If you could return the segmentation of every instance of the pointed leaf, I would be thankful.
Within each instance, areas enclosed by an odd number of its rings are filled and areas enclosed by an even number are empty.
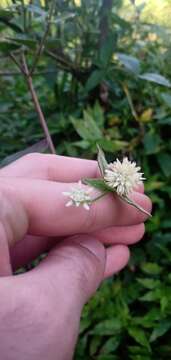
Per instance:
[[[124,66],[125,68],[135,74],[138,74],[140,71],[140,63],[138,59],[130,55],[124,54],[122,53],[118,53],[117,56],[119,60]]]
[[[160,322],[155,328],[152,333],[150,338],[150,342],[152,342],[156,340],[158,338],[162,336],[169,330],[170,330],[171,326],[171,321],[169,320],[164,320]]]
[[[116,39],[114,35],[113,34],[109,34],[106,40],[102,46],[100,50],[99,58],[100,62],[103,67],[106,67],[110,60],[114,51]]]
[[[101,83],[104,78],[104,71],[100,70],[96,70],[92,72],[86,83],[85,88],[87,92],[88,92],[93,89],[98,85]]]
[[[126,196],[120,196],[120,198],[128,203],[128,204],[133,206],[137,209],[144,213],[150,217],[151,217],[153,216],[139,205],[130,199]]]
[[[145,331],[143,329],[136,327],[132,327],[134,326],[130,327],[129,326],[128,331],[129,335],[138,343],[140,344],[149,350],[150,350],[150,347],[149,342],[146,335]]]
[[[145,73],[141,75],[139,75],[140,80],[141,79],[142,79],[150,81],[158,84],[161,85],[168,87],[171,87],[171,82],[163,76],[159,74],[153,73]]]
[[[82,180],[83,183],[87,185],[89,185],[98,189],[104,192],[107,192],[112,191],[105,183],[103,179],[90,179],[86,178]]]
[[[103,151],[97,143],[98,153],[98,158],[97,156],[98,163],[102,176],[106,175],[105,174],[105,169],[106,169],[108,165],[107,161],[105,157],[105,155]]]
[[[18,50],[18,49],[22,46],[11,41],[4,40],[0,40],[0,52],[7,53],[7,54],[12,51]]]

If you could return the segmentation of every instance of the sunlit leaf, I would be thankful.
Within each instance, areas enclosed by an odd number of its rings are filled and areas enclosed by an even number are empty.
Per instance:
[[[139,75],[139,77],[140,79],[147,80],[155,83],[161,85],[168,87],[171,87],[171,82],[163,76],[159,74],[153,73],[145,73],[141,75]]]
[[[136,58],[130,55],[125,54],[121,53],[118,53],[117,55],[119,60],[124,66],[126,69],[134,73],[134,74],[138,74],[140,71],[140,61]]]

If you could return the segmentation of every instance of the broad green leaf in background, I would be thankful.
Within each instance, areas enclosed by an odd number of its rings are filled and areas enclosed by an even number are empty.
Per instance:
[[[106,67],[110,60],[114,51],[116,38],[115,39],[115,35],[111,33],[109,35],[100,49],[99,60],[102,67]]]
[[[171,108],[171,93],[161,93],[161,97],[164,102],[167,106],[167,107]]]
[[[141,79],[146,80],[153,82],[157,84],[162,85],[166,87],[171,87],[171,82],[163,76],[159,74],[153,73],[145,73],[141,75],[139,75],[140,80]]]
[[[164,335],[167,331],[171,329],[171,318],[170,320],[166,319],[168,320],[164,320],[158,323],[154,329],[150,337],[150,342],[153,342],[158,338]]]
[[[144,287],[148,289],[153,289],[161,285],[161,282],[159,280],[148,278],[143,279],[145,278],[140,279],[140,278],[136,280]]]
[[[121,53],[118,53],[117,56],[120,62],[124,65],[126,69],[134,73],[135,74],[139,74],[140,70],[140,61],[136,58],[130,55],[125,54]]]
[[[98,85],[104,80],[104,75],[105,77],[104,71],[99,69],[98,71],[98,69],[93,71],[87,80],[85,88],[86,91],[88,92],[93,89]]]
[[[24,35],[19,35],[21,36],[17,36],[13,38],[8,37],[10,38],[7,39],[8,42],[8,40],[13,42],[17,44],[26,46],[30,48],[34,48],[33,49],[38,45],[37,41]]]
[[[159,164],[161,169],[166,177],[167,177],[171,176],[171,155],[167,153],[162,153],[158,155],[157,158]]]
[[[92,115],[88,110],[84,110],[83,113],[84,123],[86,127],[90,129],[90,130],[94,136],[94,139],[98,139],[102,137],[102,133],[95,121]]]
[[[120,150],[122,150],[128,147],[129,143],[125,141],[119,140],[110,140],[103,138],[99,140],[98,143],[104,150],[109,152],[114,153]]]
[[[4,40],[0,40],[0,52],[7,54],[13,51],[17,50],[21,47],[21,43],[20,45],[12,41]]]
[[[1,21],[5,20],[9,20],[12,19],[14,15],[11,11],[3,9],[0,8],[0,21],[3,20]]]
[[[105,342],[100,350],[101,355],[102,354],[106,354],[104,353],[108,354],[113,353],[118,347],[120,345],[121,339],[119,336],[115,335],[116,336],[111,337]]]
[[[118,319],[112,319],[108,320],[105,320],[101,322],[96,325],[95,326],[90,332],[90,334],[101,335],[112,335],[116,334],[120,332],[123,326],[120,320]]]
[[[144,143],[145,153],[148,155],[154,154],[160,151],[160,149],[161,139],[158,134],[154,134],[150,132],[146,133],[146,134],[144,138]]]
[[[46,17],[48,16],[48,12],[43,9],[42,7],[30,4],[30,5],[27,6],[27,10],[32,13],[34,13],[40,15],[45,18]]]
[[[151,350],[150,346],[149,341],[145,332],[142,328],[134,327],[129,326],[128,328],[128,332],[129,334],[135,341],[143,346],[149,350]]]
[[[162,271],[161,265],[160,267],[158,264],[154,262],[154,263],[147,262],[142,264],[141,263],[141,268],[143,272],[148,274],[151,275],[157,275],[161,273]]]

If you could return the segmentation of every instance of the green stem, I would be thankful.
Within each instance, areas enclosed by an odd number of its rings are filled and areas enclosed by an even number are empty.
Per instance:
[[[92,203],[100,199],[106,195],[107,195],[108,191],[107,191],[103,193],[98,196],[91,201]]]
[[[47,37],[50,30],[51,19],[53,14],[54,6],[55,2],[53,0],[50,8],[49,13],[47,20],[47,25],[43,36],[40,42],[40,44],[36,54],[35,57],[32,67],[30,71],[30,75],[32,75],[33,74],[38,63],[41,55],[44,49],[45,42]]]

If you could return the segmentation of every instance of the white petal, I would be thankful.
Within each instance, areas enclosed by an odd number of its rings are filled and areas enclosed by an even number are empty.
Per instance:
[[[73,205],[73,203],[70,199],[69,203],[68,201],[65,206],[68,207]]]
[[[78,184],[81,188],[82,187],[82,183],[80,179],[78,182]]]
[[[65,196],[70,196],[71,194],[71,192],[63,192],[61,193]]]
[[[86,210],[90,210],[90,206],[86,203],[84,203],[83,206]]]

